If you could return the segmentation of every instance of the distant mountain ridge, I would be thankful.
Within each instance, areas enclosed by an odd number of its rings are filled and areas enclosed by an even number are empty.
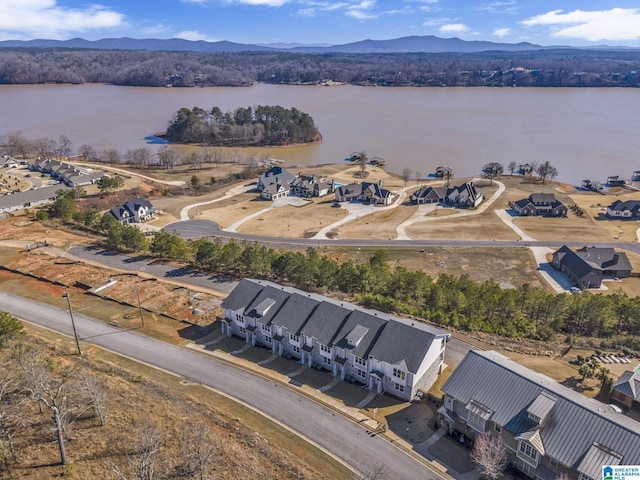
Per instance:
[[[264,45],[243,44],[226,41],[211,42],[203,41],[194,41],[176,38],[170,39],[153,39],[109,38],[92,41],[79,38],[67,40],[55,40],[39,39],[26,41],[14,40],[0,41],[0,48],[60,48],[83,49],[131,50],[218,52],[267,51],[281,51],[303,53],[452,53],[468,53],[488,51],[521,51],[540,50],[549,48],[525,42],[514,44],[483,41],[467,41],[457,38],[443,38],[430,36],[411,36],[386,40],[373,40],[369,39],[340,45],[322,46],[297,46],[289,47],[283,44],[270,46]]]

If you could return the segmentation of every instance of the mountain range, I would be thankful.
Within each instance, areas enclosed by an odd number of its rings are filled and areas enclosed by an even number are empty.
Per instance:
[[[226,41],[211,42],[203,41],[192,41],[178,38],[166,39],[109,38],[92,41],[78,38],[67,40],[53,40],[39,39],[26,41],[14,40],[0,41],[0,48],[59,48],[82,49],[126,50],[196,51],[201,52],[282,51],[304,53],[409,53],[415,52],[430,53],[470,53],[486,51],[529,51],[550,48],[525,42],[514,44],[483,41],[467,41],[457,38],[441,38],[434,36],[409,36],[390,40],[373,40],[369,39],[346,44],[325,46],[285,45],[263,45],[243,44]]]

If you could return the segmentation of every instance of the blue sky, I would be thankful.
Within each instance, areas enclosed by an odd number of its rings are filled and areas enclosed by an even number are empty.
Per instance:
[[[526,41],[543,45],[624,45],[640,47],[640,0],[599,1],[589,0],[499,0],[493,1],[443,0],[107,0],[94,2],[81,0],[0,0],[0,40],[17,39],[25,40],[37,38],[64,39],[80,37],[92,40],[109,37],[160,38],[178,37],[193,40],[226,40],[242,43],[277,43],[340,44],[366,39],[387,39],[413,35],[434,35],[447,38],[458,37],[467,40],[483,40],[512,43]]]

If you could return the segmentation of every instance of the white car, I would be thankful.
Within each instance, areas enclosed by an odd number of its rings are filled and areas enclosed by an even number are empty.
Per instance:
[[[573,286],[575,287],[571,287],[571,292],[574,293],[582,293],[582,290],[580,288]]]

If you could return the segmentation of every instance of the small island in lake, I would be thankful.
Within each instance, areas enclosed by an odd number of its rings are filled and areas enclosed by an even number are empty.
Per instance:
[[[203,144],[214,146],[283,146],[318,142],[321,138],[313,119],[310,115],[295,108],[288,109],[280,106],[260,106],[239,108],[232,112],[223,113],[219,107],[214,107],[208,111],[198,107],[180,109],[171,120],[164,138],[173,143]]]

